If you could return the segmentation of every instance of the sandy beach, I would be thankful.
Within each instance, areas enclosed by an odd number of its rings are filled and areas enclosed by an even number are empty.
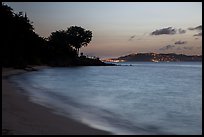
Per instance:
[[[23,73],[27,73],[28,72],[24,70],[12,69],[7,68],[7,69],[2,68],[2,134],[21,135],[103,135],[110,134],[110,133],[96,129],[90,127],[86,125],[69,118],[61,116],[55,114],[49,109],[33,103],[29,101],[27,96],[21,94],[21,89],[17,87],[12,83],[8,81],[7,77],[11,75]],[[39,66],[38,69],[40,69]]]

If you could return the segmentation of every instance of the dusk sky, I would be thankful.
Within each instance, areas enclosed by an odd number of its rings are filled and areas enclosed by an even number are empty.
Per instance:
[[[169,53],[196,54],[202,54],[202,2],[125,2],[52,2],[4,2],[8,5],[16,12],[22,11],[26,13],[28,17],[33,23],[35,30],[40,36],[47,37],[54,31],[63,29],[64,30],[71,26],[79,26],[92,31],[93,35],[92,40],[88,46],[81,49],[81,50],[85,55],[96,56],[103,58],[116,57],[133,53],[155,52],[158,53]]]

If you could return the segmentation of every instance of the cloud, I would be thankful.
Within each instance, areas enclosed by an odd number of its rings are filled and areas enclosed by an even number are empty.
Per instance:
[[[180,34],[182,34],[186,33],[186,30],[184,30],[180,28],[179,27],[178,32]]]
[[[192,36],[202,36],[202,32],[199,33]]]
[[[176,46],[174,45],[168,45],[166,46],[165,46],[159,49],[160,50],[164,50],[162,51],[166,50],[170,50],[174,48]]]
[[[193,47],[179,47],[175,50],[193,50]]]
[[[181,47],[178,47],[177,50],[182,50]]]
[[[202,25],[199,25],[199,26],[192,28],[193,27],[187,29],[191,30],[201,30],[202,32]]]
[[[192,36],[202,36],[202,25],[199,25],[199,26],[192,28],[192,27],[187,29],[192,30],[196,30],[200,33],[198,33]]]
[[[153,31],[153,32],[149,34],[151,35],[161,35],[165,34],[168,35],[172,35],[176,34],[176,29],[171,27],[167,27],[169,28],[165,28]]]
[[[186,44],[188,42],[184,41],[177,41],[173,44]]]
[[[130,37],[128,41],[130,41],[135,38],[136,35],[134,35]]]
[[[192,47],[183,47],[184,50],[192,50],[194,48]]]
[[[179,50],[177,51],[186,50],[193,50],[193,46],[190,46],[186,47],[188,46],[179,47],[181,46],[177,47],[174,45],[168,45],[166,46],[165,46],[159,49],[159,50],[163,51],[172,50]]]
[[[137,35],[137,40],[142,40],[143,38],[147,33],[146,31],[145,33],[144,33],[141,35]],[[131,35],[128,41],[130,41],[136,38],[136,35],[133,35],[132,37]]]

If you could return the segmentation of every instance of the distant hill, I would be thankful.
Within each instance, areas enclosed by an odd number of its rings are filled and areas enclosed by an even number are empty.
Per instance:
[[[131,54],[123,56],[117,58],[113,58],[104,60],[104,61],[111,62],[120,62],[133,61],[150,62],[182,62],[189,61],[202,62],[202,55],[191,55],[177,54],[173,53],[165,54],[149,53],[138,53],[134,54]]]

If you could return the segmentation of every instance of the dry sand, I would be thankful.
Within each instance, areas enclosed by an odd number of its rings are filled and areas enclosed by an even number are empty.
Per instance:
[[[6,69],[2,68],[2,134],[25,135],[105,135],[110,134],[110,133],[100,130],[95,129],[74,120],[73,119],[61,116],[55,114],[49,109],[33,103],[29,101],[27,96],[23,95],[20,91],[21,89],[17,87],[12,83],[10,83],[7,79],[8,76],[15,74],[25,73],[27,71],[23,70],[11,69]]]

